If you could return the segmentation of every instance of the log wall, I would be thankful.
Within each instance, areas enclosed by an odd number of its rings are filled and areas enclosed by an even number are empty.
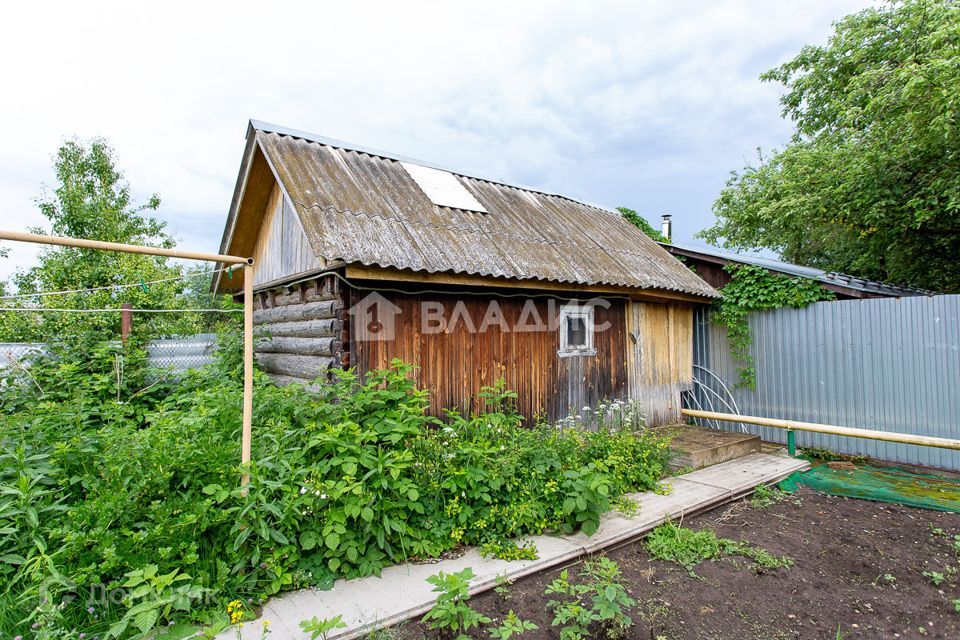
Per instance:
[[[256,335],[255,353],[258,365],[280,384],[295,382],[308,384],[325,375],[328,369],[347,365],[349,361],[345,331],[342,283],[331,275],[292,286],[277,288],[255,294],[254,322]]]

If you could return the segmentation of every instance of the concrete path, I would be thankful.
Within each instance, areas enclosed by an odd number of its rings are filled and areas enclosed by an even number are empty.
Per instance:
[[[433,605],[433,594],[426,578],[441,571],[452,573],[471,566],[476,576],[471,585],[471,594],[495,587],[497,576],[505,575],[511,580],[571,562],[584,555],[597,552],[642,536],[667,519],[679,519],[749,494],[759,485],[778,482],[792,473],[810,467],[807,462],[780,455],[757,453],[666,480],[672,489],[669,494],[639,493],[630,495],[641,505],[638,514],[630,519],[612,511],[603,517],[598,531],[590,538],[581,533],[568,536],[537,536],[529,538],[537,547],[539,556],[537,560],[512,562],[482,557],[476,548],[471,548],[461,557],[429,564],[403,564],[385,568],[380,576],[337,581],[333,589],[326,591],[304,590],[285,594],[269,601],[264,608],[263,617],[271,622],[270,640],[302,640],[309,637],[299,629],[299,621],[315,616],[326,618],[341,614],[347,627],[330,635],[338,640],[361,638],[375,628],[389,626],[423,614]],[[245,624],[241,636],[246,640],[260,639],[260,623]],[[218,636],[218,640],[236,639],[236,630],[230,629]]]

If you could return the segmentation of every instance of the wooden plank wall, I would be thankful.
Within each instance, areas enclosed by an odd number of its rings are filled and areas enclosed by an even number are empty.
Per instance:
[[[274,184],[267,203],[258,239],[253,252],[254,264],[254,285],[257,286],[321,267],[321,261],[315,256],[296,212],[284,197],[278,185]]]
[[[445,407],[465,412],[480,410],[479,390],[503,377],[518,394],[517,409],[529,419],[559,420],[610,399],[638,399],[650,426],[680,422],[680,393],[692,387],[692,346],[693,310],[690,305],[611,300],[610,308],[595,308],[596,326],[610,325],[595,334],[596,356],[558,357],[559,332],[550,313],[556,313],[563,302],[543,299],[422,295],[379,292],[381,304],[396,305],[390,340],[358,340],[359,331],[351,331],[350,307],[360,302],[369,292],[351,290],[331,275],[289,287],[276,288],[255,294],[255,320],[258,336],[256,348],[258,364],[280,383],[311,382],[332,367],[356,366],[360,373],[387,366],[394,357],[418,365],[417,382],[430,390],[432,413],[442,416]],[[553,322],[551,330],[506,331],[496,322],[480,332],[491,301],[496,301],[505,325],[514,328],[523,324],[524,305],[532,301],[538,317]],[[441,332],[430,331],[424,320],[423,304],[432,304],[451,325]]]
[[[626,315],[629,347],[628,351],[629,391],[630,398],[639,401],[650,425],[680,423],[680,396],[682,391],[692,388],[693,380],[692,356],[693,310],[691,306],[682,304],[664,304],[630,301]]]
[[[470,332],[468,326],[481,327],[491,299],[497,302],[506,325],[513,328],[519,325],[526,298],[464,297],[383,293],[384,297],[397,307],[393,340],[364,341],[355,339],[359,332],[351,330],[351,362],[362,372],[387,366],[394,357],[419,365],[417,378],[422,387],[430,389],[432,412],[441,416],[443,407],[472,412],[478,409],[481,386],[493,384],[501,376],[518,393],[517,408],[529,419],[542,416],[550,420],[558,420],[604,400],[623,399],[627,394],[625,301],[612,299],[610,309],[597,308],[594,315],[597,327],[609,322],[609,329],[595,334],[596,356],[558,357],[559,333],[556,327],[543,331],[505,331],[496,323],[483,332]],[[442,304],[444,316],[451,324],[457,300],[462,300],[466,314],[441,333],[423,332],[421,304],[425,302]],[[546,320],[550,308],[546,299],[535,299],[537,314]],[[365,293],[351,290],[352,304]],[[562,303],[557,301],[553,310],[558,310]]]

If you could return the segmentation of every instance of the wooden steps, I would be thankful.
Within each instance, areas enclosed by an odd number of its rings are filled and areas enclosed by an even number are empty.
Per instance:
[[[696,470],[716,464],[733,460],[761,451],[761,438],[748,433],[726,431],[691,425],[671,425],[657,428],[657,431],[667,434],[671,437],[671,448],[675,456],[670,463],[672,468]]]

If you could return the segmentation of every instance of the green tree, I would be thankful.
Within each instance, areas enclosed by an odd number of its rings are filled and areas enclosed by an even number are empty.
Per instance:
[[[17,295],[144,283],[140,286],[49,296],[6,298],[3,307],[20,307],[26,310],[0,313],[0,341],[49,341],[80,337],[111,340],[120,336],[120,313],[79,313],[26,311],[38,307],[53,309],[113,309],[129,302],[136,309],[183,308],[201,297],[196,283],[181,279],[187,272],[183,265],[161,257],[62,247],[43,249],[36,265],[17,271],[0,295]],[[159,207],[160,199],[155,194],[143,205],[133,204],[130,186],[117,166],[114,152],[104,140],[97,139],[87,143],[76,140],[66,141],[57,152],[55,166],[57,184],[52,194],[37,199],[39,209],[49,222],[51,234],[168,248],[176,244],[165,230],[165,223],[149,215]],[[171,334],[193,333],[202,327],[205,320],[196,314],[137,314],[134,326],[138,333],[153,338]],[[145,284],[158,280],[169,280],[161,283]],[[45,229],[33,229],[39,233],[47,233]],[[200,269],[210,271],[210,264]]]
[[[618,207],[617,209],[623,216],[629,222],[640,229],[647,236],[658,242],[669,242],[669,239],[664,236],[661,232],[656,229],[643,217],[634,210],[624,207]]]
[[[761,80],[783,84],[782,113],[796,124],[791,143],[732,174],[713,207],[717,222],[699,235],[710,242],[738,249],[771,248],[791,262],[946,292],[960,292],[960,63],[960,4],[955,0],[904,0],[865,10],[840,20],[826,46],[805,46],[794,59],[762,75]]]

